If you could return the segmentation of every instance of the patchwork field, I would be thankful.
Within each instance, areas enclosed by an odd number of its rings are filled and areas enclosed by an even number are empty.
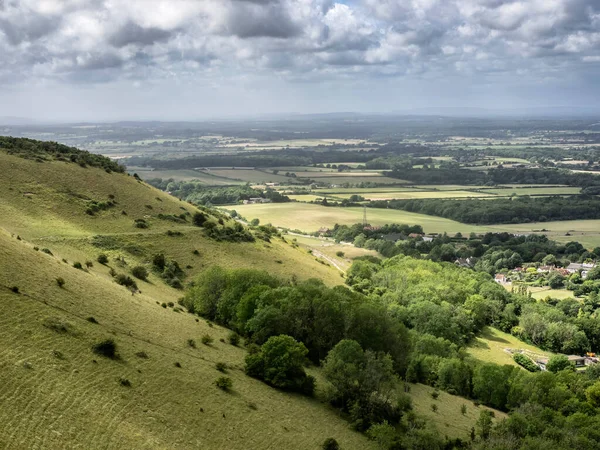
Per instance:
[[[413,190],[404,189],[404,190],[384,192],[369,192],[369,191],[359,194],[367,200],[380,200],[403,199],[417,199],[440,198],[469,198],[492,197],[493,195],[484,191],[480,192],[470,191],[450,191],[446,190],[438,191],[425,191],[413,189]],[[329,194],[332,196],[340,198],[348,198],[356,193],[346,193],[342,194]],[[312,191],[316,193],[320,191]]]
[[[244,217],[248,219],[259,218],[262,223],[270,223],[276,226],[292,229],[297,229],[308,232],[312,232],[324,227],[332,227],[336,223],[348,225],[361,222],[363,217],[363,209],[358,207],[350,208],[326,207],[320,205],[303,203],[284,203],[280,204],[235,205],[235,210]],[[445,232],[452,233],[460,232],[469,234],[471,231],[484,232],[490,228],[463,224],[448,219],[396,210],[367,208],[367,220],[372,225],[381,225],[394,223],[415,225],[420,223],[426,232],[441,233]]]
[[[367,208],[367,219],[370,224],[376,226],[393,223],[414,225],[418,224],[422,225],[426,233],[446,233],[453,234],[459,232],[463,234],[493,232],[509,232],[519,234],[546,234],[552,239],[562,242],[577,241],[591,249],[600,245],[600,220],[587,220],[516,224],[487,225],[483,226],[466,224],[439,217],[396,210],[387,209]],[[296,229],[308,232],[314,232],[323,227],[333,227],[336,223],[349,225],[362,222],[363,214],[363,209],[358,207],[349,208],[327,207],[316,204],[293,202],[292,203],[274,204],[236,205],[234,209],[244,217],[248,219],[259,218],[262,223],[270,223],[276,226],[291,229]]]
[[[202,171],[191,170],[153,170],[148,168],[129,166],[127,171],[132,174],[137,173],[142,179],[146,180],[159,178],[166,179],[173,179],[176,181],[198,181],[208,186],[217,186],[240,185],[245,183],[242,181],[221,178]]]
[[[497,189],[485,189],[481,191],[486,193],[493,194],[500,196],[509,196],[515,194],[521,196],[528,195],[532,196],[541,195],[574,195],[580,193],[581,189],[577,187],[535,187],[537,188],[523,187],[516,188]]]

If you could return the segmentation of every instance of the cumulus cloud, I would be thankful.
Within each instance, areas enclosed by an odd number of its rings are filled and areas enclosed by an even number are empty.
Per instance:
[[[11,84],[25,80],[90,83],[136,79],[152,81],[186,77],[207,80],[218,80],[224,77],[274,76],[292,81],[330,79],[418,76],[422,77],[478,75],[482,78],[500,73],[541,78],[560,74],[557,70],[570,65],[583,73],[596,67],[600,59],[600,0],[345,0],[71,0],[0,0],[0,84]]]

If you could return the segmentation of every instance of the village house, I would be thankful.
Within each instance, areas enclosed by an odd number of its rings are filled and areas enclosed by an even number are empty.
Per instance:
[[[508,279],[507,279],[506,275],[502,274],[496,274],[495,277],[495,282],[503,285],[508,283]]]
[[[469,268],[470,268],[474,267],[476,260],[473,258],[470,257],[466,258],[459,258],[454,261],[454,264],[460,267]]]
[[[581,264],[577,263],[572,263],[565,269],[571,274],[579,272],[580,272],[583,279],[586,279],[587,277],[588,272],[596,267],[596,264],[584,263]]]

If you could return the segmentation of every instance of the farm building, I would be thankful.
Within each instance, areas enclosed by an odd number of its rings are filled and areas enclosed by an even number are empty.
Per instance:
[[[468,257],[470,258],[459,258],[454,261],[454,264],[460,267],[470,268],[474,267],[474,266],[476,262],[475,258]]]
[[[272,201],[269,199],[264,198],[260,197],[256,197],[258,198],[251,198],[247,200],[244,200],[243,204],[252,204],[265,203],[269,203]]]

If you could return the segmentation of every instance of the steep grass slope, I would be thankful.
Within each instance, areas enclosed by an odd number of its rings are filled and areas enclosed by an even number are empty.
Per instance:
[[[188,215],[184,224],[161,219],[157,215],[193,214],[196,209],[125,175],[61,161],[38,162],[0,152],[0,368],[0,448],[173,449],[203,448],[220,449],[280,448],[317,449],[327,437],[335,437],[345,449],[371,448],[373,444],[362,435],[352,431],[337,412],[317,400],[281,392],[243,374],[245,350],[226,343],[227,330],[209,324],[176,306],[182,292],[168,286],[151,268],[152,255],[160,252],[177,261],[186,273],[186,281],[210,265],[263,268],[280,276],[304,278],[316,276],[332,284],[342,281],[337,270],[318,263],[310,255],[277,238],[249,243],[219,242],[207,237],[204,229],[193,226]],[[143,264],[152,272],[147,282],[136,280],[141,292],[133,293],[113,281],[110,268],[127,275],[136,264]],[[216,362],[226,362],[234,386],[229,394],[215,387],[214,381],[223,374],[216,369]],[[108,339],[115,340],[119,359],[110,359],[92,352],[92,346]],[[106,202],[112,195],[116,205],[89,215],[90,201]],[[143,219],[150,225],[145,230],[133,227],[134,219]],[[100,252],[110,255],[107,266],[95,262]],[[215,340],[208,346],[200,342],[207,333]],[[73,262],[82,262],[84,269],[73,268]],[[85,269],[88,259],[94,266]],[[61,288],[56,278],[65,280]]]
[[[88,272],[71,267],[55,257],[34,250],[32,246],[2,233],[0,237],[0,306],[0,448],[22,449],[37,448],[232,448],[316,448],[326,437],[333,436],[346,448],[368,448],[370,444],[362,435],[350,431],[346,422],[332,410],[314,400],[277,391],[242,373],[245,350],[220,341],[228,331],[196,320],[195,316],[156,304],[156,298],[143,294],[132,295],[93,268]],[[92,353],[91,346],[109,338],[115,340],[120,359],[114,360]],[[227,394],[216,387],[213,382],[222,375],[215,367],[216,362],[226,362],[234,390]],[[215,338],[211,345],[200,344],[205,333]],[[66,280],[62,288],[55,283],[56,276]],[[190,338],[197,342],[196,349],[187,344]],[[122,386],[121,380],[129,380],[131,387]]]
[[[125,174],[109,173],[97,168],[83,168],[76,164],[59,161],[39,162],[9,155],[0,150],[0,227],[43,247],[60,249],[65,258],[94,258],[98,253],[103,252],[113,256],[123,256],[127,261],[145,263],[155,253],[163,251],[168,258],[175,259],[181,267],[192,266],[185,272],[191,277],[206,267],[217,263],[226,267],[248,267],[261,268],[284,277],[295,276],[302,278],[317,277],[332,285],[343,282],[337,270],[319,263],[300,249],[296,249],[275,237],[270,243],[259,240],[253,243],[218,242],[205,236],[205,231],[191,224],[191,215],[198,210],[194,207]],[[85,214],[92,201],[107,202],[112,197],[116,204],[92,215]],[[184,224],[158,218],[177,215],[189,213]],[[135,219],[144,219],[149,225],[147,229],[134,228]],[[181,233],[177,236],[167,236],[168,230]],[[192,250],[198,250],[200,255],[194,255]]]

